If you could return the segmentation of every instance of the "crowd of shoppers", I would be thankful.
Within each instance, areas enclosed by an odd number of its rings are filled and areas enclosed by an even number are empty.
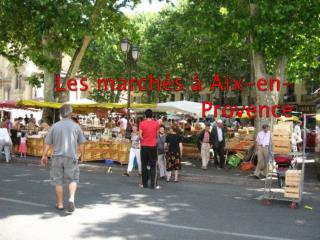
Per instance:
[[[36,123],[36,120],[31,113],[29,118],[27,114],[23,117],[19,117],[14,119],[13,124],[8,117],[3,117],[0,123],[0,128],[2,132],[0,136],[0,148],[4,150],[5,155],[5,159],[8,164],[11,159],[11,154],[14,158],[15,156],[26,157],[27,151],[27,132],[36,128],[44,129],[48,130],[50,127],[50,121],[43,121],[39,122],[39,127]]]

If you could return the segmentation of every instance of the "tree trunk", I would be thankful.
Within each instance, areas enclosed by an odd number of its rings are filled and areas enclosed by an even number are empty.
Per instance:
[[[272,125],[273,120],[271,114],[268,118],[265,111],[264,110],[261,115],[260,117],[259,111],[259,107],[262,105],[268,105],[270,110],[272,106],[272,104],[270,92],[266,91],[259,91],[257,87],[255,87],[256,93],[256,115],[255,122],[256,132],[260,130],[263,124],[268,124],[269,126]],[[266,69],[264,59],[261,53],[257,53],[253,51],[252,54],[252,58],[254,69],[254,76],[255,86],[257,86],[257,82],[261,79],[265,79],[265,80],[269,81],[269,77],[267,73],[266,74]]]
[[[61,52],[53,51],[47,51],[43,53],[43,54],[48,57],[48,59],[51,63],[50,68],[48,68],[44,69],[44,100],[47,102],[56,102],[55,79],[55,74],[60,73],[61,71],[62,58],[62,54]],[[59,115],[56,114],[57,111],[52,110],[54,109],[49,108],[45,108],[44,110],[43,108],[42,120],[49,122],[55,122],[59,120]],[[47,46],[51,40],[50,34],[44,34],[42,42],[44,46]]]
[[[282,85],[285,82],[286,78],[286,74],[287,58],[286,56],[283,56],[279,58],[277,60],[274,72],[274,78],[280,80],[280,89],[278,92],[275,87],[274,90],[271,92],[273,101],[274,104],[278,104],[280,99],[280,96]]]
[[[275,119],[271,112],[271,107],[279,103],[280,91],[277,91],[276,87],[274,86],[271,92],[269,86],[270,77],[267,73],[264,58],[261,52],[256,52],[252,47],[251,52],[251,58],[253,70],[253,76],[255,84],[256,98],[256,106],[257,110],[256,114],[255,123],[256,133],[260,130],[263,124],[268,124],[271,130],[274,123],[275,123]],[[276,66],[273,72],[273,78],[276,78],[280,80],[280,90],[283,82],[285,81],[285,71],[287,64],[287,57],[283,56],[277,59]],[[260,91],[257,87],[257,82],[261,79],[265,79],[267,82],[267,91]],[[261,117],[259,114],[259,107],[262,105],[267,105],[269,108],[269,117],[266,116],[266,112],[262,111]],[[257,4],[250,4],[250,15],[253,16],[257,13]],[[250,36],[251,45],[254,41],[253,36]]]
[[[45,69],[44,72],[44,100],[47,102],[55,102],[55,74],[58,72],[54,72],[47,69]],[[43,109],[42,120],[43,120],[49,123],[53,123],[59,120],[59,116],[54,109],[49,108],[45,108]]]
[[[62,85],[64,87],[66,87],[67,80],[75,77],[81,63],[83,57],[87,48],[91,41],[91,36],[87,35],[83,37],[82,43],[78,48],[73,56],[71,63],[65,78],[61,79]],[[68,101],[69,91],[64,91],[66,92],[61,92],[59,95],[59,102],[64,102]]]

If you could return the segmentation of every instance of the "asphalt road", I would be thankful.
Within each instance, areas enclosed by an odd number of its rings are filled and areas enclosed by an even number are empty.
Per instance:
[[[244,187],[237,185],[192,182],[162,183],[163,189],[159,190],[141,189],[136,186],[140,178],[134,177],[123,177],[118,174],[110,174],[81,172],[81,183],[76,200],[77,210],[71,215],[54,210],[55,201],[54,188],[50,185],[48,170],[34,166],[17,165],[0,163],[0,240],[7,240],[30,239],[36,240],[102,239],[181,239],[185,240],[192,239],[242,240],[247,239],[276,240],[287,239],[305,240],[309,239],[320,240],[320,194],[311,192],[305,194],[302,205],[297,209],[288,209],[288,202],[273,202],[271,206],[264,206],[256,198],[261,195],[261,189]],[[305,209],[305,204],[311,206],[313,210]]]

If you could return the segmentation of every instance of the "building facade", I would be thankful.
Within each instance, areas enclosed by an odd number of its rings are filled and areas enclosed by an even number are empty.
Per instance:
[[[34,74],[40,73],[40,70],[30,61],[26,62],[21,66],[15,68],[13,64],[4,57],[0,55],[0,100],[13,100],[28,99],[32,99],[36,93],[36,89],[29,85],[26,79]]]

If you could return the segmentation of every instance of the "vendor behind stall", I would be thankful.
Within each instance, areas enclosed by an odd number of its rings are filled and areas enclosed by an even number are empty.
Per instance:
[[[49,130],[50,126],[47,121],[41,120],[39,122],[39,126],[41,130],[46,130],[44,131]]]
[[[20,133],[21,127],[21,123],[23,119],[24,118],[20,117],[15,119],[13,126],[11,130],[11,138],[13,146],[13,150],[12,148],[13,154],[19,153],[18,152],[18,148],[20,143],[21,131]]]

